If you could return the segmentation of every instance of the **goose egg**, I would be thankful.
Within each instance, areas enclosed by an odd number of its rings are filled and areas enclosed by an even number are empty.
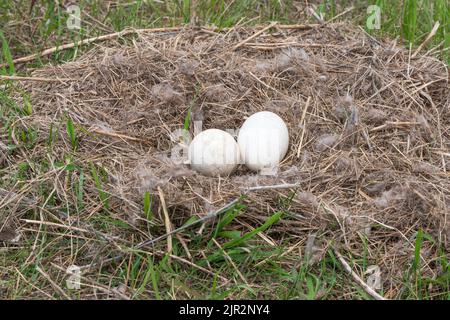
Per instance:
[[[238,143],[241,155],[246,166],[252,170],[258,171],[264,169],[274,168],[280,163],[287,153],[289,142],[289,136],[288,129],[284,121],[277,114],[267,111],[263,111],[251,115],[243,124],[238,135]]]
[[[188,155],[189,162],[192,168],[202,174],[210,176],[215,176],[219,175],[224,176],[229,175],[236,167],[239,163],[240,159],[240,154],[238,145],[232,135],[222,130],[216,129],[208,129],[196,135],[189,146]]]

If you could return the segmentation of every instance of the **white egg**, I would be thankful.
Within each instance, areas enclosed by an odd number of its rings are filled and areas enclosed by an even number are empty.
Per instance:
[[[258,171],[264,169],[274,168],[280,163],[287,153],[289,142],[289,136],[288,129],[284,121],[277,114],[267,111],[263,111],[254,114],[245,121],[240,130],[238,136],[238,143],[241,155],[246,166],[252,170]]]
[[[224,176],[229,175],[236,167],[240,161],[240,157],[239,148],[235,140],[232,135],[224,131],[217,129],[208,129],[196,135],[189,146],[188,155],[189,162],[192,168],[193,169],[205,175],[211,176],[215,176],[219,175]]]

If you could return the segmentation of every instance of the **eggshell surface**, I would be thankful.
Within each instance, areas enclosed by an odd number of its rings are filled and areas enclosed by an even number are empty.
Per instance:
[[[289,144],[289,134],[288,129],[284,121],[277,114],[267,111],[262,111],[252,115],[245,121],[240,130],[238,136],[238,143],[242,159],[247,167],[253,170],[257,171],[268,168],[273,168],[279,165],[287,153]]]
[[[225,176],[230,174],[236,167],[239,163],[240,159],[240,154],[238,145],[232,135],[222,130],[216,129],[208,129],[196,135],[189,146],[188,157],[191,168],[202,174],[210,176]]]

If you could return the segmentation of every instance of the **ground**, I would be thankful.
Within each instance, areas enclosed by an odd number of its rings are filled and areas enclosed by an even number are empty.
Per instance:
[[[381,265],[381,288],[377,292],[388,299],[448,299],[450,295],[448,250],[444,233],[449,226],[439,220],[448,200],[448,89],[438,85],[442,74],[438,60],[419,59],[413,66],[422,72],[404,80],[408,54],[378,64],[374,57],[373,66],[376,71],[389,70],[392,74],[378,74],[374,85],[382,87],[394,78],[403,90],[394,102],[383,96],[389,103],[382,112],[389,112],[396,124],[405,116],[428,103],[427,92],[443,118],[418,115],[414,120],[419,124],[416,140],[408,142],[407,150],[414,150],[411,158],[401,156],[405,146],[401,128],[392,133],[376,135],[383,130],[383,118],[370,137],[375,145],[392,138],[392,146],[380,149],[380,158],[371,158],[365,149],[360,153],[331,153],[311,158],[322,161],[316,168],[325,175],[315,189],[314,177],[301,190],[276,192],[275,203],[258,203],[262,197],[240,199],[221,212],[221,219],[212,224],[198,225],[159,241],[153,247],[136,248],[135,245],[149,240],[149,235],[165,235],[168,217],[173,225],[169,229],[195,222],[195,214],[205,208],[189,198],[195,204],[187,209],[177,205],[176,192],[154,182],[145,169],[140,177],[152,185],[128,196],[129,208],[111,187],[116,173],[129,177],[134,166],[119,159],[145,154],[143,146],[125,149],[134,142],[126,139],[146,137],[142,144],[159,148],[166,141],[150,130],[159,126],[156,123],[139,124],[139,117],[126,119],[133,124],[119,146],[104,136],[112,131],[97,123],[96,135],[90,134],[82,120],[122,121],[123,114],[102,114],[108,98],[127,98],[143,113],[147,106],[138,102],[156,95],[164,102],[183,110],[175,117],[162,108],[163,125],[180,124],[191,130],[191,117],[199,101],[214,104],[217,96],[232,100],[239,93],[233,85],[242,80],[242,87],[254,89],[252,98],[244,98],[253,106],[262,105],[265,97],[273,98],[267,89],[267,82],[279,91],[297,87],[287,81],[292,74],[278,82],[265,75],[273,71],[273,65],[259,64],[255,70],[243,62],[242,71],[252,70],[255,77],[247,79],[236,72],[236,65],[227,74],[235,83],[225,83],[231,91],[209,91],[202,84],[216,80],[202,75],[197,80],[202,86],[186,86],[186,78],[195,74],[195,66],[180,60],[157,60],[171,54],[169,39],[167,53],[150,37],[113,38],[111,43],[81,46],[34,59],[27,64],[13,63],[12,59],[38,53],[49,47],[128,28],[172,27],[187,24],[214,28],[245,27],[278,21],[280,24],[317,24],[323,21],[350,22],[364,35],[397,40],[398,46],[411,47],[413,53],[428,37],[436,21],[441,23],[435,34],[421,51],[433,50],[431,55],[442,61],[449,61],[449,11],[445,1],[375,1],[381,7],[381,30],[369,30],[366,25],[368,4],[362,1],[315,1],[308,5],[301,1],[79,1],[82,15],[82,30],[68,30],[64,5],[54,1],[1,1],[2,75],[55,77],[54,68],[65,72],[64,78],[87,77],[100,53],[115,73],[106,75],[116,87],[84,86],[80,92],[94,91],[89,98],[103,101],[92,111],[52,109],[55,92],[67,99],[70,87],[56,82],[28,82],[25,86],[15,81],[2,81],[0,85],[0,296],[8,299],[67,298],[181,299],[181,298],[229,299],[372,299],[345,269],[339,251],[360,278],[368,283],[377,279],[375,266]],[[313,93],[310,113],[317,117],[285,111],[290,127],[296,119],[304,119],[295,136],[296,145],[304,138],[304,148],[323,154],[323,148],[338,146],[333,135],[322,135],[322,143],[314,144],[313,136],[326,133],[325,127],[348,130],[347,122],[339,122],[341,110],[332,109],[333,101],[324,93],[323,103],[331,109],[320,109],[318,102],[322,98]],[[395,226],[400,236],[390,229],[393,225],[377,225],[371,236],[362,231],[346,238],[338,220],[325,215],[331,211],[333,216],[347,203],[353,209],[364,204],[367,196],[377,200],[378,208],[388,207],[379,217]],[[134,96],[141,79],[127,78],[133,66],[127,59],[137,55],[133,48],[152,42],[160,55],[146,66],[157,78],[168,80],[167,71],[181,71],[170,87],[161,86]],[[339,177],[328,176],[327,168],[347,167],[348,156],[356,154],[363,175],[362,194],[354,194],[346,179],[359,173],[351,171]],[[95,261],[99,265],[83,274],[81,290],[67,288],[67,267]],[[364,170],[379,163],[392,161],[389,153],[394,150],[398,154],[391,164],[395,169],[384,176],[364,176]],[[372,83],[360,87],[353,98],[345,97],[344,84],[340,93],[344,107],[371,95]],[[309,55],[330,62],[340,48],[307,50]],[[318,217],[307,224],[299,223],[294,231],[295,215],[315,214]],[[376,52],[376,41],[366,53],[357,41],[355,44],[355,56]],[[396,183],[406,171],[412,185],[401,189]],[[386,115],[377,111],[360,114],[377,122]],[[390,110],[410,98],[418,103],[402,110]],[[276,69],[281,68],[277,56],[267,53],[265,62],[272,63]],[[393,187],[379,194],[369,187],[386,183]],[[247,29],[236,34],[235,44],[252,34]],[[248,45],[241,51],[253,58],[255,48]],[[333,30],[324,28],[329,44],[333,45]],[[364,83],[365,73],[346,80]],[[364,135],[346,143],[366,144]],[[207,70],[215,70],[219,61],[209,60]],[[414,214],[426,211],[437,221]],[[314,74],[321,72],[298,69],[295,72]],[[303,108],[308,103],[306,94],[300,104]],[[430,90],[420,96],[422,84]],[[404,200],[391,206],[383,202]],[[78,104],[87,97],[73,97]],[[399,219],[390,220],[392,215],[402,213]],[[50,64],[56,67],[35,71]],[[325,45],[326,37],[315,44]],[[125,212],[136,213],[133,220]],[[303,137],[301,128],[309,128]],[[442,153],[430,156],[430,150]],[[345,77],[335,77],[339,84]],[[411,197],[407,194],[411,189],[415,194]],[[228,117],[219,126],[226,126]],[[330,116],[324,110],[336,113]]]

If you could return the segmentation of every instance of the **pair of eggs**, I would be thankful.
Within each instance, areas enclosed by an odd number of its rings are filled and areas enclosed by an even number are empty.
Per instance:
[[[254,114],[246,120],[239,131],[237,142],[230,133],[217,129],[208,129],[196,135],[189,146],[188,155],[189,162],[192,168],[202,174],[210,176],[226,176],[233,172],[237,165],[243,163],[250,169],[255,171],[259,171],[276,167],[286,155],[289,143],[289,136],[288,129],[285,123],[279,116],[274,113],[266,111],[262,111]]]

